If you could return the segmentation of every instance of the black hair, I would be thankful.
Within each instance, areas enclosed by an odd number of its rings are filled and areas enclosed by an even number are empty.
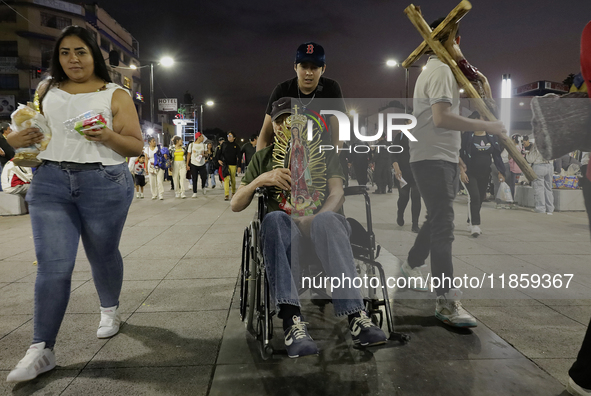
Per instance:
[[[468,118],[473,119],[480,119],[480,117],[481,117],[479,112],[478,111],[474,111]]]
[[[65,37],[74,36],[79,38],[88,46],[94,61],[94,75],[108,83],[112,81],[107,68],[104,58],[96,40],[88,30],[82,27],[73,25],[63,29],[55,44],[51,61],[50,72],[52,83],[57,83],[68,80],[68,78],[61,65],[59,60],[61,43]]]
[[[445,17],[442,17],[437,19],[430,24],[430,28],[433,30],[435,30],[445,19]],[[446,35],[442,36],[439,40],[442,44],[446,42],[449,38],[449,34],[444,34]],[[456,38],[459,37],[459,33],[460,31],[458,27],[458,29],[456,32]]]
[[[226,133],[228,134],[232,134],[233,137],[236,138],[236,134],[232,131],[231,130]]]
[[[258,138],[258,134],[254,133],[256,134],[252,134],[249,139],[250,143],[251,142]]]
[[[153,137],[149,137],[148,139],[148,143],[153,140],[155,141],[155,138]]]
[[[144,153],[143,153],[139,155],[138,159],[146,156],[145,155]]]
[[[5,122],[1,122],[3,123],[0,123],[0,134],[2,134],[10,127],[10,123]]]

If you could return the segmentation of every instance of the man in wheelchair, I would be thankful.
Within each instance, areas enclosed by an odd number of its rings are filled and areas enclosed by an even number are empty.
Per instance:
[[[283,320],[284,338],[288,356],[292,358],[318,354],[318,347],[308,332],[300,308],[299,291],[301,287],[300,256],[303,250],[301,246],[312,246],[321,262],[326,276],[351,279],[351,284],[333,289],[332,300],[336,317],[348,316],[349,329],[354,343],[363,346],[372,346],[384,344],[387,338],[383,331],[370,320],[364,310],[364,304],[360,291],[351,285],[354,278],[358,277],[349,240],[351,228],[345,217],[341,214],[344,201],[343,175],[338,156],[332,151],[324,151],[324,155],[319,157],[306,148],[300,137],[301,125],[293,120],[298,117],[296,105],[294,116],[290,98],[282,98],[273,103],[271,115],[275,137],[275,143],[255,153],[238,190],[231,200],[232,211],[240,212],[250,205],[257,188],[262,187],[282,192],[268,195],[268,214],[264,217],[261,228],[261,238],[265,267],[272,298],[278,310],[278,317]],[[323,169],[325,177],[321,178],[322,187],[313,194],[305,186],[318,179],[314,173],[315,169]],[[279,148],[282,141],[286,149],[281,155]],[[283,166],[277,166],[277,158],[283,159]],[[313,163],[315,158],[322,163]],[[289,196],[294,197],[292,205]]]

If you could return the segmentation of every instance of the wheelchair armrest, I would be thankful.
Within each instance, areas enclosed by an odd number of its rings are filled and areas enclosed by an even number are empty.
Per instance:
[[[348,187],[344,187],[344,194],[345,196],[354,195],[360,195],[367,194],[367,191],[365,186],[352,186]]]

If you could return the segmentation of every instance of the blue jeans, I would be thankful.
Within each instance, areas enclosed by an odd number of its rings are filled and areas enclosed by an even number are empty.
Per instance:
[[[415,162],[410,164],[412,172],[427,210],[426,220],[417,236],[408,256],[408,264],[412,269],[423,265],[430,253],[431,257],[431,268],[432,276],[441,279],[443,273],[447,277],[453,278],[452,245],[454,238],[454,216],[453,203],[458,189],[459,177],[458,164],[440,160],[427,160]],[[444,287],[437,288],[435,293],[439,296],[446,293],[449,289],[447,282]]]
[[[298,227],[288,214],[282,211],[275,211],[265,215],[261,228],[261,236],[267,276],[272,297],[279,310],[279,304],[286,304],[300,306],[298,291],[301,287],[300,255],[305,252],[306,248],[314,250],[321,262],[326,276],[330,277],[354,279],[358,277],[349,240],[351,228],[344,216],[331,212],[324,212],[316,215],[311,225],[311,239],[303,237]],[[336,316],[342,316],[355,313],[364,309],[363,299],[358,289],[351,287],[337,287],[332,292],[332,299]]]
[[[534,190],[535,211],[542,213],[553,213],[554,209],[554,200],[552,188],[553,182],[553,168],[552,164],[548,163],[546,164],[534,164],[532,167],[538,178],[531,183]]]
[[[96,169],[82,169],[77,165],[60,165],[54,162],[44,162],[37,170],[26,197],[29,207],[38,266],[35,288],[34,333],[33,343],[46,342],[46,347],[53,347],[69,301],[72,277],[80,237],[91,266],[93,278],[102,307],[118,306],[123,276],[123,260],[118,248],[122,231],[133,196],[133,179],[125,163],[112,166],[98,165]]]

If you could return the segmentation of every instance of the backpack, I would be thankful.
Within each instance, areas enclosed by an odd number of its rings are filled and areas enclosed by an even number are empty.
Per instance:
[[[166,169],[170,168],[171,162],[170,158],[170,154],[168,148],[158,146],[158,150],[154,155],[154,167],[157,168],[162,169]],[[165,157],[166,154],[166,159]]]

